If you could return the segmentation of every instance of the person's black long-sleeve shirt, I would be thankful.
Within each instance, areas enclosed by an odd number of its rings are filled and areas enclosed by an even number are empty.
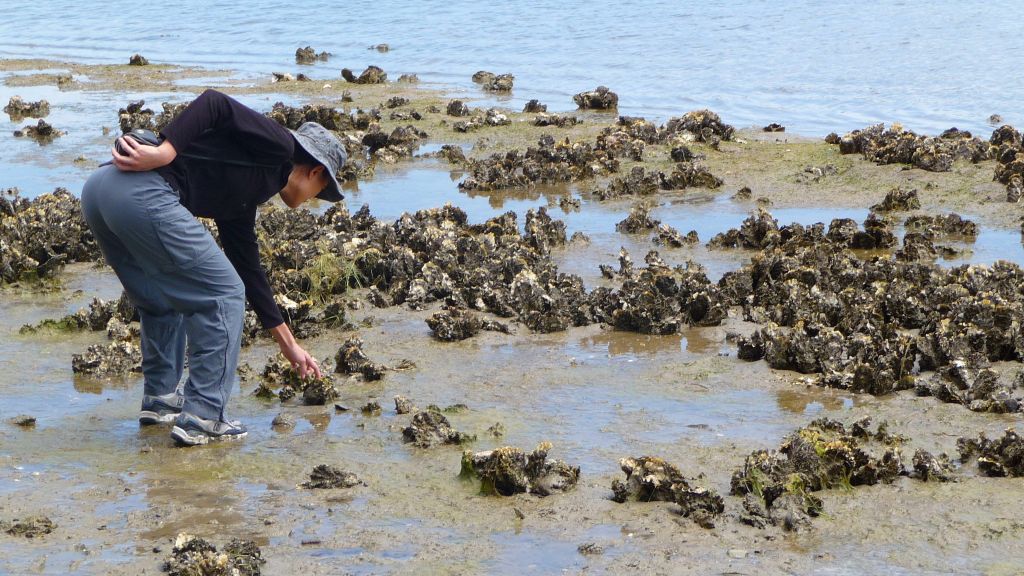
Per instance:
[[[284,323],[260,259],[255,224],[257,207],[271,198],[283,188],[291,171],[295,140],[289,131],[274,121],[217,91],[207,89],[162,130],[163,137],[172,144],[178,155],[173,162],[156,170],[180,195],[180,202],[196,217],[214,218],[225,253],[244,283],[247,298],[264,328],[272,328]]]

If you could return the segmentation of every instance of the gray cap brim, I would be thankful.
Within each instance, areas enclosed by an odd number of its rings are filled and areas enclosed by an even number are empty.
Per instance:
[[[328,184],[316,197],[319,199],[332,202],[337,202],[343,200],[344,196],[341,192],[337,181],[336,176],[330,168],[331,164],[315,144],[315,141],[307,135],[291,130],[292,135],[301,146],[308,153],[319,163],[324,166],[328,174]]]

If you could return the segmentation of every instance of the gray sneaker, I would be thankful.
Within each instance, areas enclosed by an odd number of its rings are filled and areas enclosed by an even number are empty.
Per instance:
[[[181,412],[184,401],[184,397],[177,391],[165,395],[157,396],[143,395],[142,406],[138,417],[140,425],[146,426],[163,423],[171,423]]]
[[[211,441],[237,439],[244,438],[247,434],[247,428],[238,421],[227,422],[203,419],[189,413],[183,412],[176,417],[174,426],[171,432],[171,437],[181,444],[191,446],[205,444]]]

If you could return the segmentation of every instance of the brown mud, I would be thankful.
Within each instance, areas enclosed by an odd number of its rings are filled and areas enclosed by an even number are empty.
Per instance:
[[[661,124],[596,112],[576,111],[582,123],[538,126],[539,105],[525,113],[466,102],[452,108],[444,92],[386,80],[386,70],[367,70],[366,84],[337,78],[247,85],[223,78],[227,93],[288,95],[302,104],[266,110],[287,126],[310,117],[336,122],[354,159],[343,175],[349,192],[423,163],[454,174],[456,205],[484,194],[497,208],[484,219],[440,203],[393,219],[378,216],[372,195],[365,210],[264,211],[259,230],[279,304],[329,377],[302,380],[271,355],[276,349],[252,324],[242,361],[266,369],[246,373],[231,402],[231,416],[245,420],[251,432],[243,443],[176,450],[164,428],[137,429],[134,420],[142,382],[128,356],[110,352],[138,340],[130,312],[115,306],[121,287],[98,259],[67,195],[7,201],[1,228],[7,267],[0,310],[0,391],[6,399],[0,424],[0,521],[45,516],[52,531],[31,539],[0,535],[0,571],[129,574],[198,562],[224,568],[236,561],[266,573],[833,573],[1014,574],[1021,570],[1020,461],[1020,397],[1022,298],[1017,265],[944,265],[936,242],[984,247],[987,231],[1016,232],[1021,214],[1011,197],[1020,135],[1001,128],[990,141],[953,133],[930,139],[895,131],[857,140],[857,153],[843,154],[842,146],[780,133],[736,130],[710,111],[692,111]],[[155,64],[136,67],[3,60],[0,72],[64,69],[72,75],[62,90],[199,90],[175,82],[212,73]],[[517,216],[502,213],[502,200],[520,194],[549,201]],[[827,216],[794,225],[773,215],[806,208]],[[738,203],[749,219],[714,220],[717,208]],[[42,73],[6,77],[8,85],[58,81]],[[159,121],[119,101],[129,123]],[[450,145],[443,165],[420,149]],[[78,364],[97,373],[72,373],[72,356],[91,349]],[[709,230],[682,235],[705,219],[723,223]],[[31,414],[35,427],[7,422],[17,414]],[[455,187],[462,175],[489,186]]]

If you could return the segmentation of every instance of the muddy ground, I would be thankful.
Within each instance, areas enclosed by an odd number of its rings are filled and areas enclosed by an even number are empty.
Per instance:
[[[754,528],[739,521],[742,498],[729,495],[731,476],[754,449],[777,449],[785,436],[822,415],[850,423],[865,414],[909,439],[901,448],[907,468],[916,448],[957,456],[957,438],[1019,426],[1020,414],[982,414],[906,391],[880,397],[810,386],[805,376],[738,359],[735,335],[756,330],[734,307],[723,324],[659,336],[623,332],[598,324],[541,335],[513,322],[514,334],[485,331],[463,342],[437,342],[424,320],[441,309],[436,301],[424,310],[369,305],[366,288],[349,291],[351,329],[332,329],[304,343],[317,358],[332,359],[344,339],[357,335],[371,360],[392,366],[411,359],[415,369],[389,372],[378,382],[338,375],[341,406],[290,406],[253,397],[257,379],[242,381],[231,399],[231,413],[250,427],[243,443],[187,449],[174,448],[165,427],[139,429],[135,417],[143,383],[138,375],[100,379],[71,374],[71,356],[107,339],[101,332],[19,334],[19,327],[74,312],[96,297],[115,299],[121,290],[109,269],[85,263],[65,267],[56,289],[27,283],[3,287],[0,314],[0,521],[44,514],[57,525],[51,534],[29,539],[0,534],[0,573],[140,574],[158,572],[179,532],[198,534],[220,546],[235,537],[255,540],[267,561],[262,573],[369,574],[649,573],[654,574],[1018,574],[1024,571],[1024,514],[1020,512],[1021,478],[984,478],[971,462],[956,471],[957,482],[933,483],[902,477],[893,483],[819,491],[825,510],[808,529]],[[478,222],[507,210],[544,205],[592,242],[556,248],[551,256],[564,271],[579,274],[589,289],[608,284],[597,265],[616,265],[620,246],[626,246],[638,263],[654,247],[673,265],[692,259],[706,266],[714,279],[746,262],[752,252],[707,249],[711,235],[737,226],[749,211],[764,205],[784,223],[851,217],[860,222],[894,185],[918,188],[924,214],[962,213],[980,225],[982,233],[966,255],[945,263],[1023,261],[1019,231],[1021,208],[1005,201],[1005,187],[992,180],[995,161],[957,162],[949,173],[872,163],[818,140],[746,129],[718,147],[692,143],[722,187],[659,192],[652,213],[681,231],[699,230],[700,245],[672,249],[653,245],[648,236],[615,232],[636,199],[597,202],[590,194],[604,179],[524,190],[460,193],[455,183],[464,173],[435,158],[400,159],[347,186],[349,194],[382,220],[452,200]],[[194,93],[191,77],[240,95],[285,95],[300,101],[368,109],[398,95],[410,99],[409,109],[440,108],[417,121],[380,121],[384,132],[411,123],[429,132],[426,149],[460,143],[472,158],[535,144],[542,134],[591,140],[617,116],[601,112],[567,112],[585,121],[571,128],[538,128],[528,123],[535,115],[505,110],[513,124],[458,134],[444,112],[448,99],[439,89],[398,83],[357,86],[338,78],[273,84],[232,81],[230,74],[167,67],[89,66],[33,61],[4,61],[5,95],[26,86],[56,86],[55,74],[74,74],[60,90],[119,94],[109,116],[97,121],[94,153],[101,158],[99,127],[138,91]],[[418,406],[465,404],[469,409],[446,414],[455,429],[478,436],[468,448],[476,452],[510,444],[529,450],[544,440],[553,443],[550,455],[581,468],[576,489],[550,495],[481,496],[478,484],[458,478],[463,446],[414,447],[401,441],[412,416],[395,414],[393,396],[402,394]],[[623,478],[619,458],[657,455],[724,496],[725,511],[708,530],[681,516],[672,502],[613,503],[611,483]],[[318,463],[354,472],[364,484],[345,489],[310,490],[299,487]],[[259,372],[275,349],[266,338],[243,350],[243,361]],[[643,166],[670,171],[667,145],[647,147]],[[806,167],[834,165],[837,172],[815,181],[803,177]],[[283,411],[296,419],[295,427],[273,427],[270,422]],[[556,208],[564,195],[581,199],[580,210]],[[33,428],[7,422],[21,413],[37,417]],[[381,415],[364,414],[360,408],[373,400],[383,407]],[[997,363],[996,370],[1011,376],[1020,370],[1016,363]],[[753,191],[750,201],[731,198],[744,185]],[[500,421],[506,433],[498,439],[487,430]],[[474,107],[492,105],[493,97],[483,92]],[[0,185],[18,186],[18,173],[11,172]],[[341,91],[349,89],[353,102],[341,103]],[[49,159],[25,170],[47,170]],[[621,175],[636,163],[623,160]]]

